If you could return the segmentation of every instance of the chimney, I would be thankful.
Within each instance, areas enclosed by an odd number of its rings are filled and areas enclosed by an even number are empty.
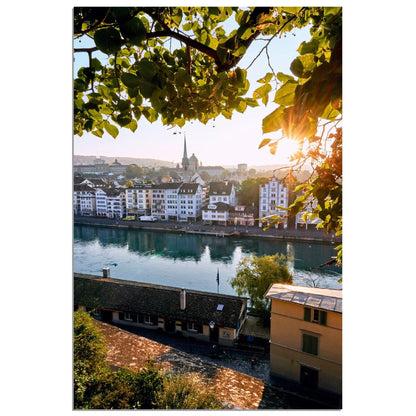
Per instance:
[[[107,267],[102,269],[103,273],[103,278],[110,278],[110,269],[111,268]]]
[[[186,292],[184,288],[182,288],[180,294],[180,308],[181,310],[185,310],[186,306]]]

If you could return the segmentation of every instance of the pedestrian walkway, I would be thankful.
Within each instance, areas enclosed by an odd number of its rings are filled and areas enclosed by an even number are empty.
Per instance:
[[[216,363],[197,354],[185,352],[103,322],[96,321],[97,325],[101,330],[106,341],[108,351],[107,360],[113,369],[122,367],[136,371],[144,367],[148,359],[151,359],[167,370],[179,370],[191,374],[198,380],[215,387],[217,393],[221,400],[231,408],[252,409],[319,409],[327,407],[321,403],[298,396],[292,395],[265,381],[228,367],[224,366],[222,361]]]

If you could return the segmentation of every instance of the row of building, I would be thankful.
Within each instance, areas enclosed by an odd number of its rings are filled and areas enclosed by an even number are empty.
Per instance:
[[[274,177],[267,183],[259,187],[259,207],[253,205],[247,206],[239,205],[236,196],[236,186],[232,181],[212,182],[205,185],[195,182],[172,182],[156,184],[143,183],[128,187],[109,185],[102,179],[87,179],[77,176],[74,184],[73,205],[75,215],[94,216],[110,218],[134,217],[136,220],[142,216],[151,216],[158,220],[164,221],[171,220],[182,222],[192,222],[201,220],[208,224],[217,224],[224,225],[229,224],[254,226],[257,218],[275,214],[285,215],[284,207],[288,207],[288,189]]]
[[[268,182],[259,186],[259,207],[252,204],[247,206],[238,204],[235,184],[231,181],[213,182],[206,184],[194,182],[140,183],[129,187],[121,186],[116,183],[109,183],[101,179],[86,179],[77,175],[74,182],[73,207],[75,215],[104,217],[121,219],[128,216],[138,219],[142,216],[152,216],[155,220],[165,221],[172,220],[180,222],[187,222],[202,221],[207,224],[232,225],[242,225],[253,226],[257,223],[261,225],[256,219],[278,214],[283,219],[286,214],[285,208],[289,207],[289,194],[288,189],[284,184],[274,177],[270,178]],[[309,226],[303,219],[303,211],[297,215],[295,223],[296,228]],[[285,227],[286,223],[282,220],[281,227]]]

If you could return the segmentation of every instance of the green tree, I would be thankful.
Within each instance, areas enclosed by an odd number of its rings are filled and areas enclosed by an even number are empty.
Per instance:
[[[138,178],[143,176],[144,174],[144,170],[143,168],[138,166],[135,164],[131,164],[126,167],[126,178],[132,179],[137,177]]]
[[[106,362],[105,360],[107,351],[100,331],[94,324],[92,319],[89,314],[77,310],[74,314],[74,347],[73,351],[74,359],[74,363],[83,367],[88,374],[91,374],[100,370],[101,368],[106,367]]]
[[[73,348],[74,374],[74,408],[88,408],[91,397],[91,392],[96,384],[101,375],[108,371],[108,366],[105,360],[107,351],[100,331],[94,324],[92,319],[89,314],[77,310],[74,314],[73,323],[74,327]]]
[[[287,265],[287,257],[280,254],[276,254],[271,256],[263,256],[259,257],[255,255],[243,258],[239,263],[237,269],[236,276],[231,279],[231,285],[236,291],[239,296],[248,296],[250,301],[250,305],[258,315],[259,314],[265,324],[269,324],[270,312],[270,300],[264,298],[264,295],[271,284],[276,283],[284,283],[291,284],[293,280],[292,276],[289,271]]]
[[[259,186],[268,182],[267,178],[262,177],[260,178],[249,178],[245,180],[241,183],[241,188],[237,194],[239,204],[244,205],[251,205],[253,202],[256,207],[259,207]]]

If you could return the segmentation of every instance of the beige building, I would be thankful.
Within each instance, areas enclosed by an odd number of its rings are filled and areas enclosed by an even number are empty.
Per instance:
[[[272,374],[296,381],[308,387],[329,391],[338,394],[342,393],[342,290],[314,288],[280,284],[272,284],[264,296],[271,300],[270,357],[270,370]]]

